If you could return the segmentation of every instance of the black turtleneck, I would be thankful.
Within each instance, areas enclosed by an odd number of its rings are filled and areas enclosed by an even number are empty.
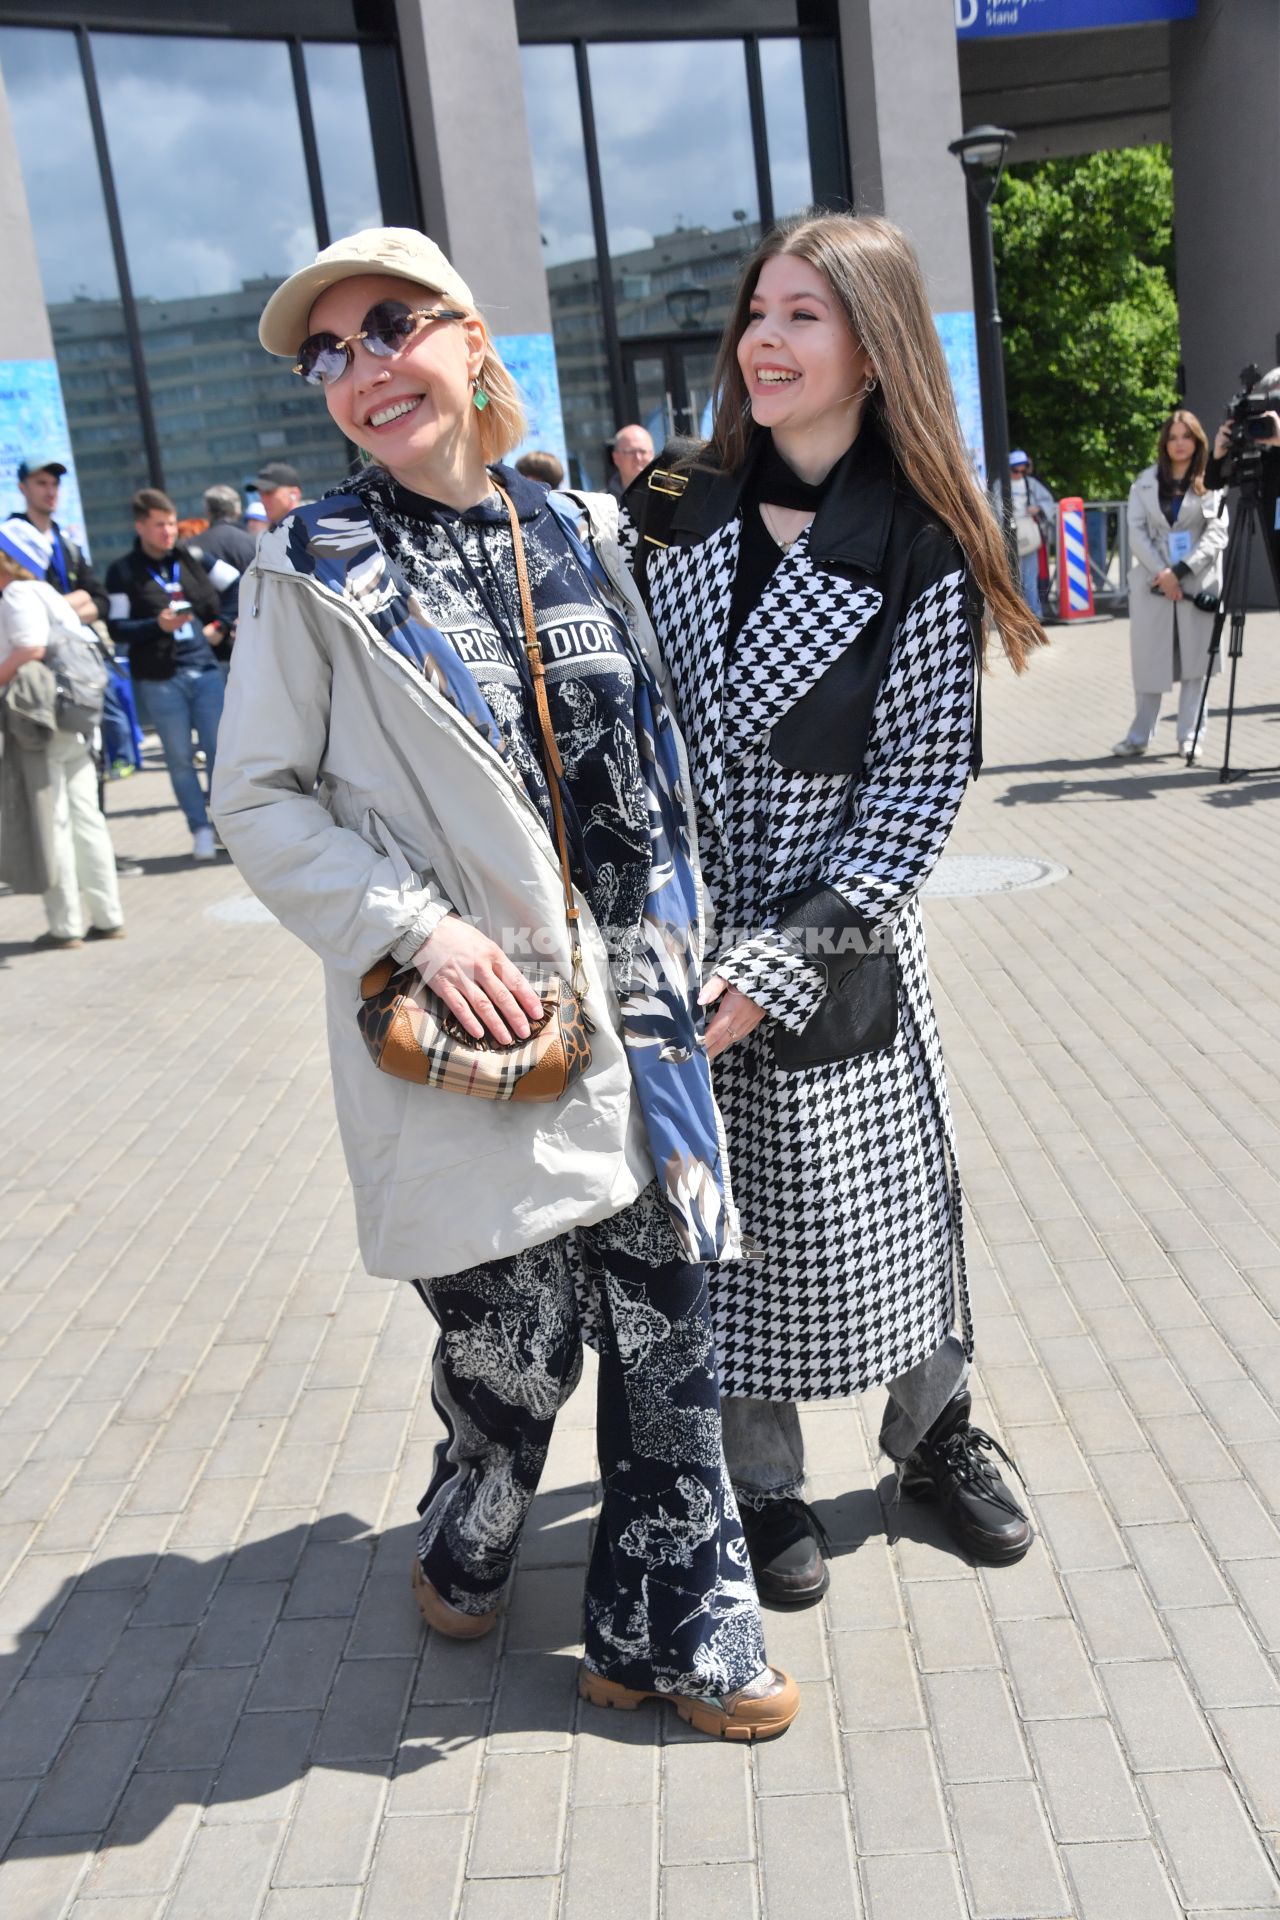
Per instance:
[[[799,477],[781,455],[767,432],[741,494],[742,521],[738,562],[731,598],[727,642],[731,647],[760,600],[785,554],[770,532],[761,513],[761,502],[784,509],[816,513],[841,462],[837,462],[822,482],[812,485]]]

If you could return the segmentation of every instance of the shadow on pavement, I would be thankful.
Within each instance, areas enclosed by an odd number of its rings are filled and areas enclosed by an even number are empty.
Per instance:
[[[1213,802],[1219,787],[1218,768],[1201,765],[1189,769],[1177,756],[1167,756],[1169,765],[1158,773],[1143,763],[1125,762],[1123,771],[1107,777],[1081,777],[1081,769],[1095,765],[1116,767],[1117,762],[1047,762],[1040,770],[1049,772],[1061,767],[1075,777],[1027,782],[1012,787],[996,801],[1003,807],[1078,801],[1157,801],[1168,789],[1191,787],[1205,790],[1203,797]]]
[[[212,872],[228,872],[231,868],[230,859],[221,852],[216,860],[207,862],[195,862],[189,852],[175,854],[134,856],[134,863],[146,877],[201,870]]]
[[[109,789],[104,814],[109,821],[128,819],[142,819],[176,811],[176,805],[171,799],[153,804],[128,806],[115,804],[113,792]]]
[[[941,1523],[936,1506],[909,1499],[897,1500],[894,1475],[886,1473],[874,1489],[856,1489],[837,1497],[815,1501],[812,1508],[829,1535],[832,1559],[856,1552],[874,1538],[886,1539],[893,1546],[904,1540],[926,1546],[949,1557],[971,1564]]]
[[[428,1634],[411,1593],[409,1575],[415,1524],[373,1535],[358,1515],[344,1513],[284,1529],[228,1552],[139,1554],[100,1560],[69,1581],[15,1631],[11,1652],[0,1661],[0,1810],[9,1816],[0,1837],[0,1855],[15,1838],[24,1857],[82,1851],[98,1833],[97,1851],[138,1846],[181,1806],[202,1807],[207,1823],[228,1824],[280,1815],[265,1796],[286,1794],[314,1768],[407,1780],[492,1735],[549,1735],[555,1745],[577,1725],[577,1646],[584,1564],[556,1562],[557,1553],[584,1553],[585,1527],[564,1526],[572,1495],[590,1512],[595,1490],[585,1485],[535,1499],[504,1619],[486,1640],[463,1644]],[[658,1738],[654,1716],[584,1709],[593,1734],[627,1743]]]

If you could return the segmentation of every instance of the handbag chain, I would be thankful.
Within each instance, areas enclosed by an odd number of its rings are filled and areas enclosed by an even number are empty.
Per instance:
[[[554,734],[547,696],[544,659],[537,629],[519,518],[513,502],[501,485],[494,481],[494,487],[505,505],[510,523],[527,658],[532,680],[548,788],[551,801],[572,956],[571,986],[580,1003],[585,1000],[586,984],[580,928],[580,911],[576,902],[571,874],[559,781],[563,776],[563,765]]]

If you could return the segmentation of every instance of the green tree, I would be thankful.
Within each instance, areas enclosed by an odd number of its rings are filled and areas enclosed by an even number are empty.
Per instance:
[[[1178,314],[1172,283],[1172,174],[1168,148],[1150,147],[1012,167],[1002,181],[993,209],[1000,305],[1003,318],[1011,445],[1028,447],[1039,474],[1056,494],[1124,498],[1136,473],[1153,460],[1160,421],[1177,402]]]

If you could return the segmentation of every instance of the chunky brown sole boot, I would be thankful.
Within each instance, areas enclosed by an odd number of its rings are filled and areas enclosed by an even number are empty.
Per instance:
[[[784,1684],[777,1692],[759,1699],[732,1694],[719,1701],[684,1695],[630,1689],[599,1674],[583,1665],[578,1672],[578,1695],[595,1705],[624,1710],[635,1710],[644,1700],[653,1699],[674,1704],[678,1716],[700,1732],[729,1741],[752,1742],[774,1738],[784,1733],[799,1712],[800,1698],[797,1683],[779,1669],[771,1669]]]
[[[430,1628],[446,1637],[461,1640],[473,1640],[483,1637],[495,1626],[498,1616],[496,1611],[475,1616],[464,1613],[445,1600],[429,1582],[415,1553],[412,1565],[412,1587],[418,1606]]]

